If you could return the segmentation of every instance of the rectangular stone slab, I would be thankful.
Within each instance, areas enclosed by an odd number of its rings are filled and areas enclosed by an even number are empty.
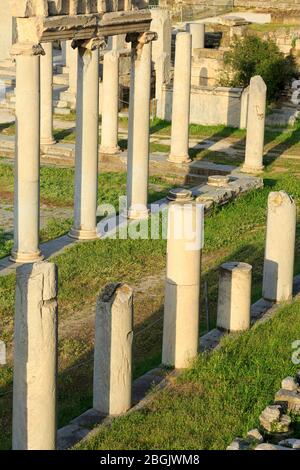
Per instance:
[[[151,14],[149,10],[141,10],[137,11],[129,11],[100,14],[69,15],[53,16],[49,17],[35,16],[28,18],[16,18],[16,24],[18,43],[30,42],[35,43],[55,41],[55,40],[88,39],[100,36],[107,36],[123,34],[134,32],[144,32],[150,30]]]

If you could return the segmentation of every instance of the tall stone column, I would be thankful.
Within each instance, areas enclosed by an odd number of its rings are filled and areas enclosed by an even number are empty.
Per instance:
[[[14,338],[14,369],[13,392],[13,450],[55,450],[56,444],[56,399],[57,359],[57,272],[56,267],[53,263],[42,262],[31,265],[21,266],[17,269]]]
[[[131,406],[132,370],[132,350],[133,328],[133,291],[131,287],[125,284],[109,284],[98,298],[96,310],[95,341],[94,366],[93,407],[105,415],[118,415],[127,411]]]
[[[250,325],[251,290],[252,266],[246,263],[238,262],[227,262],[220,266],[219,288],[217,318],[217,327],[223,330],[230,331],[241,331],[249,329]]]
[[[78,76],[76,126],[75,161],[75,190],[74,213],[74,226],[70,232],[70,236],[77,239],[97,239],[96,228],[97,195],[98,179],[98,144],[99,126],[98,121],[99,111],[99,47],[103,47],[106,42],[102,39],[98,39],[94,41],[84,42],[78,42]]]
[[[149,151],[150,102],[151,68],[151,41],[157,38],[156,33],[147,32],[141,35],[128,36],[128,40],[132,42],[131,61],[131,74],[129,111],[128,134],[127,175],[127,217],[133,219],[140,219],[149,217],[147,208],[148,196]]]
[[[194,55],[194,49],[203,48],[205,48],[205,24],[203,23],[187,23],[186,27],[186,31],[190,33],[192,37],[192,55]]]
[[[245,150],[245,162],[242,168],[242,172],[253,173],[261,172],[264,168],[263,161],[264,139],[265,124],[266,98],[267,88],[265,83],[260,76],[251,77],[249,92],[249,99],[247,119],[246,152]]]
[[[278,302],[291,300],[293,291],[294,256],[295,250],[296,222],[296,206],[293,198],[283,191],[269,193],[268,204],[267,227],[265,253],[263,280],[263,297],[267,300]]]
[[[168,220],[167,263],[165,293],[162,363],[177,368],[186,368],[192,359],[196,357],[198,351],[199,337],[199,311],[201,256],[204,214],[203,206],[190,203],[174,203],[169,204]]]
[[[45,52],[45,55],[41,57],[40,65],[41,69],[40,85],[41,99],[41,145],[50,145],[55,143],[55,140],[53,136],[53,47],[51,42],[49,43],[44,43],[43,48]]]
[[[119,53],[115,49],[104,54],[102,91],[103,95],[102,104],[102,114],[101,137],[101,143],[100,152],[106,154],[115,154],[119,152],[118,141],[118,119],[119,97]]]
[[[42,259],[39,247],[39,183],[40,161],[40,55],[44,54],[43,48],[39,45],[16,43],[11,50],[16,59],[16,138],[15,161],[14,200],[14,245],[11,257],[13,261],[23,263],[32,262]]]
[[[173,87],[172,116],[171,139],[171,150],[168,161],[176,163],[187,163],[191,161],[188,154],[189,146],[189,128],[190,106],[191,76],[191,33],[183,32],[177,34],[176,41],[175,63]]]

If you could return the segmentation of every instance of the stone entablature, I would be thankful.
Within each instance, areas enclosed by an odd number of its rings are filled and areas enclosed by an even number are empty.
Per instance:
[[[99,36],[109,36],[133,32],[135,33],[142,32],[149,30],[151,19],[151,14],[149,10],[138,10],[129,1],[122,5],[123,10],[119,11],[118,2],[116,5],[110,2],[89,0],[84,1],[51,0],[53,1],[11,0],[11,8],[12,16],[16,18],[16,32],[19,43],[30,42],[34,43],[55,41],[56,40],[68,40],[72,39],[83,40]]]

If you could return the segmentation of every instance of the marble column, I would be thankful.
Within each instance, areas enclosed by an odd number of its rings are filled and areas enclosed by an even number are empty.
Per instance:
[[[293,291],[293,281],[295,248],[296,226],[296,205],[292,197],[283,191],[269,193],[268,204],[267,227],[265,253],[263,277],[263,298],[275,302],[288,301],[292,299]]]
[[[176,42],[175,63],[173,87],[172,114],[171,141],[171,149],[168,161],[175,163],[187,163],[191,161],[188,154],[189,146],[189,128],[190,106],[191,76],[191,34],[186,32],[177,33]]]
[[[101,145],[100,149],[101,153],[113,155],[119,152],[118,141],[118,119],[119,97],[119,53],[115,49],[104,54],[103,68],[102,97],[102,113],[101,136]]]
[[[127,411],[131,406],[132,372],[132,350],[133,328],[133,289],[126,284],[111,284],[106,287],[97,300],[96,314],[95,333],[94,369],[93,392],[93,408],[105,415],[118,415]]]
[[[246,263],[240,262],[228,262],[220,265],[219,290],[218,297],[217,320],[217,327],[226,331],[241,331],[249,329],[250,325],[251,290],[252,270],[252,266]]]
[[[11,257],[14,262],[29,263],[42,259],[39,247],[39,183],[40,161],[40,55],[44,54],[43,48],[39,45],[28,43],[24,44],[16,43],[12,48],[12,54],[16,60],[16,139],[15,162],[14,197],[14,245]]]
[[[105,44],[104,39],[102,42],[96,41],[86,43],[78,42],[78,74],[76,126],[75,159],[75,190],[74,213],[74,225],[69,234],[72,238],[89,240],[97,238],[96,229],[97,194],[98,180],[98,148],[99,126],[98,120],[99,114],[99,48]]]
[[[162,363],[177,368],[184,368],[189,366],[191,360],[197,356],[199,340],[200,281],[201,261],[201,252],[203,241],[203,231],[204,213],[203,206],[188,202],[174,202],[169,205],[168,216],[167,266],[165,289],[163,336]]]
[[[50,145],[55,143],[55,140],[53,136],[53,47],[51,42],[49,43],[44,43],[43,48],[45,52],[45,55],[41,57],[40,64],[41,70],[40,75],[40,88],[41,96],[40,100],[41,108],[41,133],[40,137],[42,146]]]
[[[130,38],[132,42],[131,61],[131,75],[129,109],[128,136],[127,177],[127,216],[131,219],[141,219],[149,217],[147,208],[148,196],[149,150],[150,105],[151,67],[151,41],[157,38],[156,33],[147,32],[137,37]]]
[[[56,444],[57,422],[56,418],[57,406],[56,386],[57,378],[57,349],[58,345],[57,330],[58,325],[57,310],[57,270],[55,264],[47,262],[39,262],[32,265],[21,266],[17,269],[16,284],[16,295],[14,333],[14,363],[13,398],[13,419],[12,428],[13,432],[12,443],[13,450],[55,450]]]
[[[203,48],[205,48],[205,24],[203,23],[187,23],[186,27],[186,31],[190,33],[192,37],[192,55],[194,55],[194,49]]]
[[[247,120],[246,149],[245,154],[245,162],[241,169],[243,172],[252,173],[257,173],[262,171],[264,167],[263,162],[264,139],[265,125],[266,101],[267,87],[261,76],[255,76],[251,78],[249,90],[249,98]]]

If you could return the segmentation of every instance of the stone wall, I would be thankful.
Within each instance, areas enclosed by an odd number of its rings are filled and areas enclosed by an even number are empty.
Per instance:
[[[208,125],[225,125],[240,128],[245,120],[244,114],[247,108],[242,104],[243,88],[237,88],[216,87],[192,86],[191,92],[190,113],[190,122],[195,124]],[[172,86],[164,85],[162,92],[162,105],[161,107],[162,113],[159,118],[171,121],[172,117],[172,97],[173,93]]]
[[[237,7],[256,8],[260,9],[277,10],[281,10],[285,11],[290,10],[300,10],[300,0],[288,0],[284,1],[272,0],[234,0],[234,6]]]
[[[9,58],[10,50],[12,45],[13,39],[13,22],[9,6],[9,0],[1,0],[0,3],[0,60]]]

